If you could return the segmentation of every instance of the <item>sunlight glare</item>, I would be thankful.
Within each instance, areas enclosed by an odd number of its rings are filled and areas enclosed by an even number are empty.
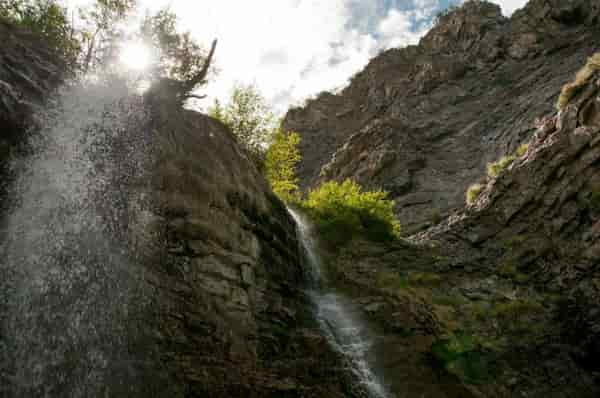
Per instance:
[[[150,50],[147,46],[142,43],[136,42],[133,42],[125,44],[121,50],[120,59],[121,63],[126,67],[130,69],[141,71],[149,67],[151,62],[152,55]]]

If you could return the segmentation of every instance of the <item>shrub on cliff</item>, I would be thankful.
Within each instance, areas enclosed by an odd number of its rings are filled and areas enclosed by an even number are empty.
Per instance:
[[[515,161],[516,157],[514,156],[504,156],[499,160],[495,162],[488,164],[487,168],[488,176],[494,178],[498,176],[498,175]]]
[[[331,181],[323,184],[310,192],[304,206],[312,217],[323,239],[335,244],[342,244],[355,237],[361,236],[374,241],[388,241],[398,238],[400,234],[400,225],[394,214],[394,201],[387,199],[388,194],[383,191],[364,191],[357,183],[347,180],[342,183]]]
[[[574,81],[565,85],[562,90],[556,107],[560,110],[563,109],[584,85],[590,80],[594,73],[600,71],[600,53],[597,53],[589,58],[586,65],[578,72]]]
[[[265,160],[265,170],[267,179],[276,195],[287,203],[295,203],[301,201],[301,195],[298,186],[299,179],[296,175],[296,165],[302,159],[298,147],[300,140],[299,134],[292,132],[286,132],[279,128],[273,136],[273,140],[266,153]]]
[[[469,205],[473,205],[476,201],[483,189],[483,185],[479,184],[472,184],[468,189],[466,195],[466,203]]]

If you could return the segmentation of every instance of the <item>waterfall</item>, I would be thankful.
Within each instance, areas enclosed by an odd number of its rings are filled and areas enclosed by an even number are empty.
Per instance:
[[[312,285],[310,296],[314,303],[317,311],[316,316],[322,330],[332,347],[346,357],[351,366],[350,370],[369,393],[372,398],[388,398],[389,394],[381,381],[374,372],[367,357],[371,346],[368,328],[362,319],[360,309],[356,308],[349,299],[328,287],[326,278],[323,272],[317,249],[316,241],[312,233],[310,225],[304,217],[292,209],[288,209],[298,227],[299,236],[309,269]]]
[[[15,179],[9,194],[10,209],[3,217],[0,239],[0,396],[23,397],[76,397],[131,396],[142,389],[140,357],[132,343],[142,331],[131,322],[147,303],[141,282],[143,271],[136,262],[132,243],[135,239],[132,229],[143,200],[127,188],[143,180],[142,170],[147,159],[149,143],[142,128],[146,118],[141,99],[124,79],[112,76],[64,86],[51,104],[35,116],[42,131],[28,132],[25,154],[12,158],[11,165]]]

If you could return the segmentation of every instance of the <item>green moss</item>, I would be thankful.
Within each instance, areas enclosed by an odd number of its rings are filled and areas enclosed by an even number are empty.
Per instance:
[[[498,274],[504,277],[511,278],[515,277],[518,273],[517,268],[515,264],[511,262],[509,262],[502,264],[498,269]]]
[[[473,336],[465,333],[456,333],[447,338],[438,340],[433,344],[431,349],[434,359],[448,371],[458,377],[465,382],[472,384],[478,384],[486,381],[491,378],[491,362],[489,356],[482,350],[480,345]]]
[[[513,319],[518,318],[532,314],[543,310],[543,306],[539,303],[532,300],[521,299],[519,300],[515,300],[503,303],[499,303],[495,304],[492,310],[492,315],[503,318],[509,318]]]
[[[459,307],[465,303],[466,301],[463,296],[434,296],[432,299],[432,303],[437,305],[455,308]]]
[[[483,185],[479,184],[472,184],[468,189],[466,195],[466,202],[469,206],[474,204],[481,193],[483,189]]]
[[[378,286],[385,289],[398,290],[405,290],[409,288],[409,282],[398,274],[390,271],[380,271],[377,276],[377,282]]]
[[[487,169],[488,176],[492,178],[498,177],[502,172],[515,161],[516,157],[514,156],[505,156],[495,162],[488,164]]]
[[[436,225],[443,221],[443,217],[439,211],[437,210],[435,210],[431,213],[430,220],[433,225]]]
[[[506,247],[513,248],[522,245],[526,240],[527,242],[528,236],[526,235],[514,235],[504,240],[504,243]]]
[[[428,272],[414,272],[409,275],[407,279],[410,284],[424,285],[431,286],[438,286],[442,283],[443,279],[439,274],[432,273]]]

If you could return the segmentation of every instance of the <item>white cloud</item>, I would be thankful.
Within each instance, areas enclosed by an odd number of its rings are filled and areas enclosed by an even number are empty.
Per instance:
[[[380,49],[413,44],[427,31],[430,19],[441,5],[459,0],[259,0],[251,1],[229,0],[140,0],[142,6],[154,10],[168,5],[179,16],[181,29],[190,31],[197,40],[208,45],[214,37],[219,39],[216,56],[216,63],[219,73],[203,91],[209,95],[209,101],[204,102],[205,107],[214,98],[226,99],[234,82],[255,83],[281,113],[291,104],[298,103],[309,96],[345,85],[350,77],[362,68]],[[90,0],[65,0],[80,5]]]

